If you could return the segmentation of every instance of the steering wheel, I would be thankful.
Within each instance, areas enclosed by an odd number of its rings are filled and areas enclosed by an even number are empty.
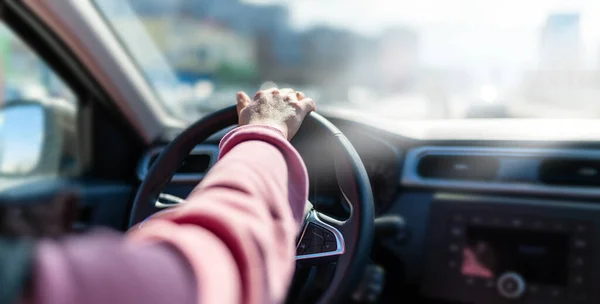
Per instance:
[[[374,230],[374,212],[373,197],[368,177],[364,166],[358,154],[348,139],[329,121],[315,112],[311,112],[304,121],[302,129],[311,124],[311,129],[326,136],[326,142],[334,159],[334,164],[337,180],[340,190],[350,207],[350,217],[343,222],[314,210],[311,204],[307,203],[309,210],[302,226],[297,246],[297,263],[307,263],[336,262],[332,280],[318,302],[323,303],[336,303],[344,300],[351,294],[363,272],[371,249]],[[209,115],[198,121],[185,130],[168,145],[154,162],[139,188],[133,204],[129,223],[130,227],[142,221],[159,210],[156,206],[162,190],[169,182],[177,170],[196,145],[202,142],[215,133],[237,123],[237,113],[234,105]]]

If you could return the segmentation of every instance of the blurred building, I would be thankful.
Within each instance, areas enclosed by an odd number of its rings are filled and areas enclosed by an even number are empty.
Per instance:
[[[409,91],[419,76],[419,34],[408,27],[398,27],[388,30],[376,37],[366,37],[346,29],[323,26],[319,26],[300,32],[290,27],[288,7],[284,4],[255,4],[234,0],[138,0],[130,2],[133,8],[142,18],[151,35],[161,48],[167,51],[169,61],[176,69],[179,77],[208,77],[224,63],[253,70],[256,79],[277,81],[279,85],[305,86],[319,89],[325,100],[347,100],[350,87],[367,87],[392,93]],[[248,70],[232,69],[228,66],[229,78]]]
[[[187,18],[183,18],[178,20],[148,19],[144,21],[147,27],[167,28],[167,32],[176,32],[180,35],[160,35],[156,40],[161,48],[164,49],[169,61],[180,77],[199,78],[203,76],[213,77],[224,69],[239,70],[240,73],[252,73],[255,68],[256,54],[254,40],[240,35],[236,32],[216,22]]]
[[[165,11],[169,11],[173,17],[197,20],[216,23],[242,37],[253,39],[255,44],[266,44],[269,49],[269,55],[273,57],[276,62],[282,64],[299,64],[303,57],[297,46],[299,42],[289,26],[289,18],[286,6],[274,4],[266,5],[249,4],[236,0],[142,0],[131,2],[135,11],[143,17],[166,16]],[[256,48],[265,46],[256,45]]]
[[[580,22],[580,17],[579,13],[561,13],[559,14],[552,14],[547,17],[546,22],[542,30],[541,35],[539,52],[540,64],[540,69],[580,69],[582,48]]]
[[[353,33],[345,30],[321,26],[310,29],[303,34],[303,42],[301,46],[304,52],[305,57],[303,66],[301,70],[307,83],[321,87],[322,100],[333,101],[347,100],[349,69],[351,67],[353,58],[353,48],[356,44],[354,40]]]
[[[294,36],[289,26],[289,14],[286,6],[276,4],[262,5],[250,4],[242,2],[238,0],[180,0],[180,10],[190,17],[195,19],[210,20],[217,22],[221,24],[242,36],[251,37],[257,41],[262,37],[261,42],[266,43],[272,50],[271,56],[274,56],[277,62],[285,64],[292,64],[298,62],[301,56],[294,44]]]
[[[541,35],[539,54],[540,61],[537,69],[525,72],[520,90],[525,103],[534,104],[541,104],[548,107],[568,104],[580,109],[596,104],[600,94],[598,90],[598,72],[594,70],[584,69],[582,65],[582,42],[579,13],[562,13],[549,15],[542,30]]]

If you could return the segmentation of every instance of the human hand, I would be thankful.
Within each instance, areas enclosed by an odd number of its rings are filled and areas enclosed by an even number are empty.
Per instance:
[[[245,92],[237,92],[237,109],[239,120],[239,125],[259,124],[272,126],[280,130],[284,135],[289,140],[296,134],[303,120],[309,112],[317,110],[314,102],[311,98],[306,98],[302,92],[297,92],[291,89],[278,89],[274,88],[257,92],[252,100]]]

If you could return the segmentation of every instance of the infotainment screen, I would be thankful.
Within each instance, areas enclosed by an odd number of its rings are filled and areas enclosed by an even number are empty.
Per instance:
[[[463,249],[463,260],[461,271],[463,275],[487,278],[496,278],[506,272],[511,271],[519,273],[525,280],[542,284],[567,286],[568,248],[569,239],[567,234],[548,232],[539,232],[528,230],[492,228],[482,227],[468,227],[466,231],[466,243]]]

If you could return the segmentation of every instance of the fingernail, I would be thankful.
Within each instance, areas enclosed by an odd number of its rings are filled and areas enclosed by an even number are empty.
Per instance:
[[[238,99],[242,99],[243,97],[243,93],[241,92],[237,92],[236,97]]]

